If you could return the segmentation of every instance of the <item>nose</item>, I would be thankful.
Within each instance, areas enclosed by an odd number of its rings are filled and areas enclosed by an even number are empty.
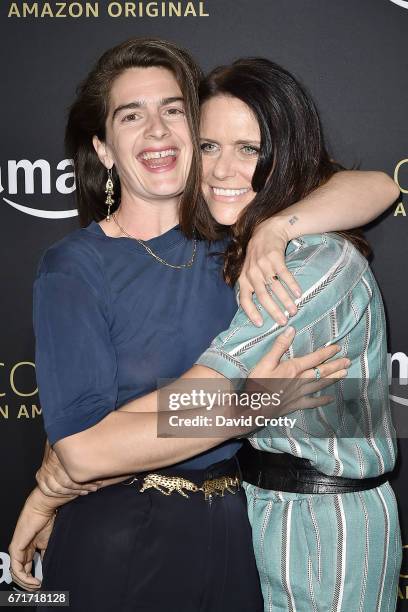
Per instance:
[[[170,130],[166,122],[158,111],[150,115],[147,122],[145,130],[145,138],[156,139],[162,139],[170,134]]]
[[[225,180],[229,178],[234,177],[236,173],[234,163],[233,155],[225,151],[221,151],[217,157],[214,161],[213,171],[213,175],[216,179],[221,180]]]

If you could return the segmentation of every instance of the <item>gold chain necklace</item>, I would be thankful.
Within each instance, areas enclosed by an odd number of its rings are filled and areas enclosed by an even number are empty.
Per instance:
[[[152,249],[141,240],[130,234],[122,227],[118,221],[115,212],[110,216],[112,216],[116,224],[123,234],[127,237],[135,240],[155,259],[162,264],[171,268],[176,269],[182,269],[191,267],[193,265],[195,258],[197,246],[197,240],[195,237],[193,244],[193,250],[191,258],[188,262],[184,264],[178,265],[171,264],[163,259],[155,253],[154,253]]]

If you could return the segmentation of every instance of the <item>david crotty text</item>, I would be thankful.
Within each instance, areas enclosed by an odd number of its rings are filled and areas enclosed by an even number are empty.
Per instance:
[[[282,427],[294,429],[296,418],[282,417],[274,418],[266,417],[262,415],[256,415],[242,416],[234,418],[229,418],[219,415],[212,417],[202,415],[189,418],[176,415],[169,416],[169,425],[172,427],[191,427],[195,428],[204,427],[265,427]]]

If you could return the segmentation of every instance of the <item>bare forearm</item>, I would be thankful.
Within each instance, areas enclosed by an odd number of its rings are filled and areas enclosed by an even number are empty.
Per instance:
[[[388,208],[398,196],[399,190],[393,180],[383,173],[378,172],[343,171],[336,174],[324,185],[315,190],[305,198],[274,217],[284,228],[289,240],[305,234],[345,230],[362,226],[373,220]]]
[[[230,436],[221,436],[204,438],[198,437],[175,438],[171,437],[158,437],[158,423],[160,418],[166,418],[161,409],[158,414],[158,393],[154,392],[132,401],[106,416],[103,420],[91,428],[57,442],[54,448],[66,470],[73,480],[80,483],[108,477],[118,477],[127,474],[154,469],[182,461],[220,444]],[[199,379],[204,383],[204,379],[220,379],[229,387],[230,383],[216,371],[200,366],[195,366],[180,378],[185,379]],[[186,416],[208,416],[205,406],[183,411]]]
[[[37,485],[30,494],[26,501],[26,505],[27,505],[37,511],[46,514],[52,515],[52,513],[60,507],[71,501],[75,499],[79,495],[62,496],[58,497],[45,495]]]
[[[219,438],[159,438],[157,434],[158,415],[154,413],[133,413],[116,411],[111,413],[97,425],[75,435],[75,440],[63,439],[55,444],[55,449],[63,465],[73,480],[80,483],[103,478],[155,469],[184,460],[220,444],[223,440]],[[67,448],[67,441],[69,441],[69,452]]]

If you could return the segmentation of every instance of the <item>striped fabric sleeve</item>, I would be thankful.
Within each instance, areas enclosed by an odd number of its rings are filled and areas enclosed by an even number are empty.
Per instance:
[[[310,351],[297,340],[301,331],[316,324],[329,315],[329,312],[343,301],[347,295],[358,283],[368,266],[367,260],[361,256],[351,243],[336,234],[322,234],[305,236],[290,243],[286,256],[286,265],[301,286],[302,292],[301,298],[295,300],[298,307],[298,313],[289,319],[290,324],[297,330],[292,352],[293,356],[300,356]],[[274,340],[284,329],[264,310],[255,297],[254,300],[263,318],[263,327],[254,327],[241,307],[237,312],[228,330],[221,333],[215,338],[210,346],[199,358],[196,363],[213,369],[230,379],[246,378],[258,362],[271,348]],[[319,339],[321,347],[333,341],[333,337],[329,334]],[[362,313],[367,303],[367,293],[362,291],[361,298],[366,304],[360,303]]]

